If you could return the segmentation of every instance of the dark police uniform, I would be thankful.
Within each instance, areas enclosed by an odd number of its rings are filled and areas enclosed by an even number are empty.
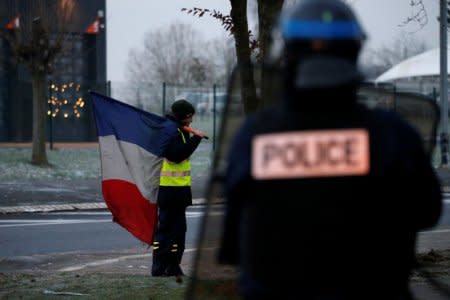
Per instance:
[[[307,296],[333,294],[352,295],[359,299],[392,299],[387,296],[388,291],[395,295],[402,295],[407,292],[408,279],[414,264],[417,231],[432,226],[438,221],[441,210],[441,194],[439,182],[424,151],[420,137],[411,127],[394,113],[383,111],[370,111],[356,104],[355,94],[346,100],[348,104],[338,108],[334,100],[350,96],[342,91],[331,91],[316,98],[313,103],[321,103],[320,107],[304,107],[300,110],[293,110],[291,105],[268,110],[248,119],[231,146],[225,193],[227,204],[225,227],[219,259],[225,263],[239,264],[242,269],[242,290],[250,294],[271,297],[269,291],[286,291],[286,296],[294,294]],[[255,151],[261,151],[253,147],[256,138],[269,134],[275,140],[278,134],[292,134],[290,141],[305,133],[344,132],[349,130],[359,130],[367,133],[368,141],[369,168],[363,174],[293,177],[256,178],[252,173]],[[258,161],[267,167],[266,173],[270,172],[270,160],[279,160],[287,170],[300,166],[306,169],[328,164],[343,165],[351,163],[352,149],[340,150],[337,145],[331,151],[332,161],[317,153],[304,155],[294,145],[290,153],[265,153],[266,161]]]
[[[410,273],[414,266],[417,231],[434,226],[438,222],[442,207],[440,184],[417,131],[397,114],[382,110],[370,110],[357,103],[357,89],[361,79],[356,67],[357,57],[364,34],[351,10],[343,2],[335,0],[303,0],[284,21],[282,36],[285,43],[283,73],[283,100],[276,106],[248,117],[238,132],[231,146],[225,180],[226,213],[219,255],[220,263],[238,265],[240,270],[239,289],[245,299],[410,299],[408,287]]]
[[[165,160],[162,167],[160,185],[157,203],[158,207],[158,226],[154,235],[153,248],[153,253],[152,276],[172,276],[183,275],[180,265],[185,248],[185,240],[187,227],[186,222],[186,207],[192,204],[191,179],[189,158],[195,150],[201,141],[201,137],[195,135],[191,137],[189,133],[182,131],[182,124],[179,122],[178,134],[169,145],[164,155]],[[177,119],[169,115],[167,117],[178,123]]]

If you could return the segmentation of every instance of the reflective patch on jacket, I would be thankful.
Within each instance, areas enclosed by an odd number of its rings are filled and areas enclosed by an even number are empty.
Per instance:
[[[190,161],[191,160],[187,159],[179,163],[172,162],[164,158],[160,174],[160,186],[191,186],[191,166]],[[182,137],[184,143],[186,143],[186,139],[180,129],[178,129]]]

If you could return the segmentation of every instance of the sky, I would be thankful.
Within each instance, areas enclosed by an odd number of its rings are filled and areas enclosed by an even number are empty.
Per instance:
[[[107,79],[113,81],[126,81],[124,73],[130,49],[142,49],[145,33],[163,27],[175,22],[189,23],[202,34],[206,40],[228,36],[218,20],[208,16],[200,18],[193,16],[181,11],[182,8],[190,8],[194,7],[214,9],[228,15],[230,8],[230,0],[126,0],[107,0],[106,17],[107,43]],[[416,23],[410,23],[405,26],[400,25],[418,10],[409,5],[412,0],[347,0],[354,8],[356,14],[369,36],[364,48],[378,48],[392,44],[394,40],[403,34],[413,34],[418,40],[425,41],[432,48],[439,46],[439,26],[436,18],[439,11],[439,0],[423,0],[427,12],[428,22],[420,31]]]

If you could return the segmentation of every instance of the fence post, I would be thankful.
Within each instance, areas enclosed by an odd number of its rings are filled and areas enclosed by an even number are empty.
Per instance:
[[[447,1],[443,0],[440,0],[440,70],[440,93],[441,115],[441,122],[440,126],[441,130],[440,138],[441,146],[441,166],[448,167],[448,155],[449,153],[448,148],[449,144],[448,143],[449,135],[448,126],[449,122],[448,99],[448,77],[447,62],[448,58],[447,47]]]
[[[216,99],[217,101],[216,92],[216,84],[214,84],[213,87],[213,138],[213,143],[212,147],[213,151],[215,150],[216,138],[216,118],[217,110]]]
[[[165,106],[166,108],[166,84],[167,83],[163,82],[162,99],[162,115],[164,116],[166,110]]]
[[[53,126],[52,105],[51,101],[52,97],[52,82],[50,79],[48,86],[48,96],[47,94],[48,100],[47,99],[48,105],[48,109],[50,112],[50,114],[48,114],[49,120],[49,144],[50,150],[53,150]]]
[[[111,97],[111,81],[109,81],[111,80],[107,81],[106,86],[106,93],[108,97]]]

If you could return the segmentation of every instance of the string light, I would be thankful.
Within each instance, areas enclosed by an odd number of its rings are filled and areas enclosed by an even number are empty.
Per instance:
[[[52,94],[48,100],[49,108],[47,115],[51,115],[54,119],[60,112],[66,120],[72,116],[76,118],[80,118],[82,114],[83,109],[85,102],[82,96],[78,96],[82,85],[72,82],[69,83],[64,83],[59,85],[52,83],[49,88]]]

